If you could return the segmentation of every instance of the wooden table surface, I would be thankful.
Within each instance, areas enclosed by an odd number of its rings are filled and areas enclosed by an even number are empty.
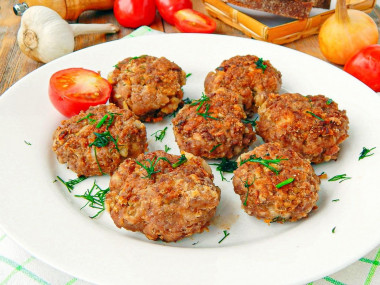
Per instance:
[[[4,93],[10,86],[30,72],[43,65],[29,58],[22,53],[19,48],[16,41],[16,37],[19,27],[21,17],[14,15],[12,8],[19,1],[1,0],[0,15],[0,57],[1,61],[0,68],[0,95]],[[118,39],[123,37],[133,31],[133,29],[121,28],[120,32],[112,35],[86,35],[76,37],[75,44],[75,50],[77,50],[104,42]],[[284,45],[319,58],[324,59],[319,48],[317,36],[313,36]],[[80,23],[104,23],[109,22],[119,26],[111,11],[88,11],[81,14],[77,21]],[[157,12],[154,23],[150,26],[154,29],[170,33],[178,33],[176,28],[166,23]],[[229,26],[218,20],[217,21],[217,28],[215,33],[243,37],[247,37],[239,31]],[[206,13],[202,0],[193,0],[193,9]],[[379,20],[380,14],[380,8],[376,7],[371,14],[380,29],[380,24]]]

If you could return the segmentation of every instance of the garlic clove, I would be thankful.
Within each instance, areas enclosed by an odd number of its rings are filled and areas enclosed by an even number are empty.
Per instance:
[[[68,23],[61,18],[58,13],[44,6],[33,6],[25,11],[21,19],[20,28],[17,35],[17,41],[22,52],[33,59],[37,61],[46,63],[64,55],[70,53],[74,50],[74,34]]]

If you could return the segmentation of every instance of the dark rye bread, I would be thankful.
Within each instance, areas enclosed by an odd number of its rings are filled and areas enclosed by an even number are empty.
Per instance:
[[[324,8],[330,5],[330,0],[308,0],[310,1],[302,0],[227,0],[229,1],[224,0],[224,1],[237,6],[245,7],[251,9],[258,10],[291,18],[300,19],[304,19],[308,17],[313,6],[318,7]]]

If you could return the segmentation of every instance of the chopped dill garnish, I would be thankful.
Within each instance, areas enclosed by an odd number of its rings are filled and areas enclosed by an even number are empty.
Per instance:
[[[231,234],[226,231],[228,230],[224,230],[223,233],[224,233],[224,237],[218,242],[220,244],[226,237],[230,235]]]
[[[25,139],[24,142],[25,144],[30,146],[31,144],[31,143],[26,141]]]
[[[237,169],[237,162],[235,161],[229,160],[226,158],[222,158],[221,162],[218,164],[209,164],[212,165],[217,165],[216,170],[220,172],[221,177],[222,181],[229,181],[224,177],[223,172],[233,173],[232,172]]]
[[[340,183],[346,180],[351,179],[351,177],[347,177],[346,174],[340,174],[342,175],[337,175],[327,180],[330,181],[339,181],[339,183]]]
[[[316,118],[321,121],[324,121],[324,119],[322,118],[310,111],[306,111],[306,113],[308,113]]]
[[[102,175],[105,174],[102,169],[98,160],[96,147],[94,145],[94,152],[95,160]]]
[[[111,135],[109,131],[106,132],[102,133],[98,133],[94,132],[94,134],[96,137],[96,138],[93,142],[89,144],[89,147],[94,146],[99,147],[103,147],[108,145],[111,140],[115,145],[116,150],[119,152],[120,152],[118,146],[117,139],[116,139]]]
[[[247,202],[249,191],[249,187],[253,185],[256,179],[256,177],[254,177],[254,179],[252,183],[250,184],[249,184],[247,179],[244,183],[244,187],[247,188],[246,196],[245,197],[245,201],[243,203],[244,206],[247,206]]]
[[[119,65],[117,64],[116,63],[113,67],[117,69],[120,69]]]
[[[224,71],[224,67],[220,66],[215,69],[219,71]]]
[[[205,102],[210,100],[210,98],[202,92],[202,95],[200,99],[191,101],[190,105],[193,106],[195,106],[199,104],[199,105],[196,110],[199,111],[201,107],[202,107]]]
[[[204,113],[197,112],[197,114],[203,117],[207,120],[209,118],[215,120],[221,120],[218,118],[216,118],[209,115],[209,112],[210,104],[206,103],[205,108],[205,109]],[[198,106],[197,111],[199,108]]]
[[[256,122],[258,118],[258,117],[254,118],[253,120],[243,119],[242,122],[244,124],[251,124],[253,128],[254,127],[256,126]]]
[[[117,115],[122,115],[118,113],[114,113],[108,112],[107,114],[103,116],[101,120],[100,120],[96,126],[96,128],[100,128],[105,122],[106,124],[106,128],[108,129],[110,127],[114,120],[114,116]]]
[[[276,187],[278,189],[293,182],[294,180],[294,178],[289,178],[277,184]]]
[[[216,149],[217,148],[222,145],[221,143],[216,145],[210,150],[210,153],[214,152]]]
[[[370,156],[374,155],[374,153],[369,153],[377,147],[370,148],[372,149],[368,149],[365,147],[363,147],[363,149],[361,153],[360,152],[359,160],[363,159]]]
[[[143,55],[139,56],[133,57],[129,59],[129,62],[133,60],[146,57],[148,55]]]
[[[263,59],[261,58],[260,57],[256,63],[255,61],[256,66],[258,69],[262,69],[263,71],[264,73],[267,67],[267,65],[265,65]]]
[[[240,161],[240,165],[243,165],[244,163],[251,162],[256,162],[271,170],[273,172],[277,174],[279,174],[279,170],[278,170],[270,164],[273,164],[278,165],[281,161],[285,160],[289,160],[287,159],[283,159],[279,158],[275,159],[264,159],[255,155],[249,155],[251,156],[247,159],[242,160]]]
[[[164,148],[165,152],[167,152],[168,153],[171,149],[169,146],[165,145],[165,150]]]
[[[177,162],[172,164],[172,167],[175,168],[185,163],[186,161],[187,163],[187,159],[185,155],[183,154],[182,154]]]
[[[332,233],[335,233],[336,228],[335,226],[332,230]]]
[[[96,121],[96,120],[89,117],[94,116],[94,114],[92,113],[90,113],[88,114],[84,117],[78,120],[77,123],[81,122],[82,121],[87,119],[90,124],[94,124]]]
[[[87,191],[82,195],[75,195],[75,197],[82,198],[83,198],[88,201],[87,202],[81,209],[82,209],[88,205],[90,207],[94,209],[98,209],[99,210],[95,215],[90,217],[91,219],[98,217],[105,209],[104,203],[105,201],[106,195],[109,191],[110,189],[108,188],[103,190],[97,185],[95,181],[91,189],[87,189]],[[93,193],[94,190],[97,190],[97,192]]]
[[[196,242],[191,244],[194,245],[195,245],[199,243],[199,241]]]
[[[190,77],[192,74],[193,73],[188,73],[187,75],[186,73],[186,78]]]
[[[339,199],[336,199],[332,200],[332,202],[337,202],[341,200]]]
[[[183,99],[184,104],[191,104],[192,102],[193,101],[189,98],[184,98],[186,99]]]
[[[155,136],[155,141],[160,141],[161,141],[161,143],[164,138],[166,134],[166,131],[168,127],[166,127],[162,130],[159,130],[152,134],[151,136]]]
[[[326,102],[327,105],[330,105],[333,101],[330,97]]]
[[[57,176],[58,180],[62,182],[66,187],[70,193],[71,193],[74,188],[75,185],[81,182],[86,179],[87,179],[87,177],[82,175],[75,179],[71,179],[68,181],[67,182],[62,179],[61,177]]]

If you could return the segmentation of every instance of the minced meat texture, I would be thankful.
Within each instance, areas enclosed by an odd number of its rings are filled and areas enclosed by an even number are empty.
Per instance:
[[[114,71],[109,74],[108,79],[113,87],[110,102],[114,103],[121,108],[128,108],[143,121],[158,121],[163,119],[163,117],[174,112],[182,101],[183,96],[183,92],[181,88],[186,82],[186,73],[176,64],[163,57],[158,58],[153,56],[144,55],[139,57],[129,57],[119,62],[115,67]]]
[[[256,129],[257,133],[262,137],[265,142],[276,142],[280,143],[282,147],[290,147],[304,157],[315,163],[319,163],[331,160],[336,160],[340,149],[340,145],[348,136],[348,119],[345,111],[338,110],[338,104],[322,95],[310,96],[303,96],[297,93],[293,94],[288,93],[283,95],[272,94],[258,110],[259,118]]]
[[[61,124],[54,133],[53,138],[53,150],[56,154],[57,158],[60,163],[67,163],[67,167],[79,175],[90,176],[101,175],[104,173],[110,174],[114,172],[118,166],[125,158],[129,157],[133,158],[144,152],[147,148],[146,130],[144,124],[142,124],[130,110],[120,109],[113,104],[91,107],[85,112],[81,112],[77,115],[61,122]],[[101,120],[105,118],[104,122],[100,125]]]
[[[174,168],[173,165],[180,160],[180,156],[172,155],[162,151],[157,151],[140,155],[136,160],[132,159],[125,160],[111,177],[110,190],[106,197],[106,206],[116,226],[129,230],[142,232],[148,239],[155,240],[160,239],[167,242],[177,241],[183,238],[202,232],[206,229],[215,213],[220,199],[220,189],[213,184],[213,176],[209,167],[204,160],[190,154],[186,154],[187,161]],[[151,177],[147,177],[148,172],[141,164],[147,167],[153,166]]]
[[[255,133],[251,124],[243,122],[246,116],[240,104],[226,103],[225,96],[221,93],[212,93],[206,102],[195,104],[188,104],[183,107],[172,121],[173,125],[173,129],[176,141],[181,151],[189,152],[195,155],[210,159],[217,158],[231,158],[239,154],[248,148],[256,139]]]
[[[320,184],[320,179],[315,173],[309,161],[304,159],[291,149],[283,148],[280,144],[274,143],[267,143],[257,147],[252,151],[242,154],[238,160],[238,167],[234,172],[233,182],[234,190],[240,197],[243,209],[249,214],[268,223],[273,222],[295,221],[307,217],[309,212],[316,206]],[[250,158],[258,160],[262,159],[269,167],[257,162],[247,161]],[[289,179],[294,179],[293,181],[279,188],[279,184]],[[275,172],[268,167],[274,168],[278,173]]]
[[[252,55],[247,55],[245,56],[235,56],[222,62],[220,66],[216,68],[215,72],[210,72],[207,76],[204,83],[206,93],[210,93],[222,87],[229,89],[241,95],[245,111],[248,116],[252,115],[265,100],[269,93],[278,93],[282,85],[281,74],[278,70],[274,68],[268,60],[263,60],[256,56]]]

